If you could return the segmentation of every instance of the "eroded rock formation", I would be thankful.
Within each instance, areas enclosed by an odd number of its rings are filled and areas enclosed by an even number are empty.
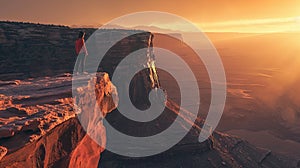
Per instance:
[[[257,148],[239,138],[216,132],[207,140],[201,143],[198,142],[198,137],[201,127],[202,119],[198,118],[196,123],[183,140],[169,150],[154,156],[143,158],[132,158],[117,155],[104,149],[106,141],[106,131],[101,119],[106,116],[109,122],[117,129],[123,132],[128,132],[140,136],[148,136],[164,130],[172,123],[177,116],[179,107],[176,103],[168,100],[166,109],[159,117],[148,125],[143,123],[131,122],[119,113],[117,109],[113,110],[117,104],[112,97],[117,95],[114,87],[111,83],[107,74],[101,73],[96,77],[91,74],[81,77],[88,80],[96,85],[85,83],[76,89],[82,99],[76,98],[73,104],[71,85],[72,80],[71,74],[55,75],[64,72],[71,71],[74,61],[70,62],[73,58],[73,41],[76,36],[76,30],[67,27],[1,22],[0,37],[0,48],[1,58],[7,64],[1,64],[0,99],[0,167],[99,167],[103,168],[126,167],[247,167],[297,167],[296,161],[273,153],[271,151]],[[137,36],[131,36],[123,40],[109,51],[105,62],[99,67],[111,74],[114,69],[113,65],[117,65],[127,54],[140,48],[149,46],[149,32],[145,32]],[[145,70],[136,75],[131,84],[131,98],[136,106],[147,107],[150,102],[146,99],[153,86],[149,77],[149,71]],[[96,102],[103,113],[95,114],[93,109],[94,105],[85,109],[77,109],[90,96],[86,90],[94,90],[97,96]],[[96,143],[88,136],[83,128],[90,128],[99,138],[100,145]],[[41,65],[45,65],[50,64],[48,68],[43,69]],[[57,66],[58,59],[63,67]],[[25,68],[29,72],[22,73]],[[186,122],[182,126],[192,123]],[[146,58],[141,60],[144,64]],[[58,67],[53,69],[53,65]]]
[[[100,154],[104,151],[106,143],[106,131],[103,125],[103,119],[106,115],[117,107],[118,101],[118,96],[116,88],[110,81],[109,77],[107,73],[98,73],[95,77],[90,80],[87,86],[77,88],[78,93],[75,98],[77,102],[77,107],[81,108],[77,116],[81,123],[81,127],[82,125],[88,133],[83,138],[73,151],[70,156],[70,160],[69,167],[92,167],[98,162],[100,158]],[[96,96],[95,101],[96,105],[99,109],[95,109],[95,104],[93,104],[91,100],[94,91]],[[96,83],[95,87],[93,87],[93,83]],[[97,138],[96,142],[93,138]]]
[[[89,115],[91,128],[97,124],[97,132],[103,143],[102,147],[98,146],[93,140],[89,138],[75,114],[76,112],[71,95],[71,77],[67,75],[65,76],[55,77],[51,80],[47,78],[32,79],[31,82],[26,82],[18,85],[12,84],[0,89],[4,94],[9,94],[9,88],[21,91],[9,96],[2,95],[0,119],[1,123],[0,142],[0,157],[1,155],[0,167],[67,167],[70,163],[70,167],[81,165],[80,162],[86,164],[90,162],[94,164],[94,160],[99,160],[100,153],[105,145],[105,129],[99,120],[114,109],[117,106],[116,97],[113,101],[112,96],[117,97],[116,89],[110,81],[107,73],[98,73],[94,78],[93,75],[83,77],[90,79],[89,83],[95,82],[92,89],[90,83],[77,88],[79,95],[83,98],[91,98],[85,94],[96,90],[97,102],[103,113],[99,115],[89,111],[83,111],[88,109],[82,109],[81,114],[77,114],[78,118],[81,115]],[[41,93],[43,92],[48,96],[46,97]],[[92,157],[86,158],[87,155]],[[41,98],[44,101],[40,102]],[[41,84],[42,80],[44,84]]]

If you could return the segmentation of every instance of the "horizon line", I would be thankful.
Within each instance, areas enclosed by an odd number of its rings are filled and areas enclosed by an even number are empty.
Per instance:
[[[68,27],[74,29],[81,29],[79,28],[86,29],[100,29],[101,27],[102,26],[98,27],[91,25],[74,25],[76,24],[71,25],[65,24],[49,23],[33,22],[27,21],[7,20],[0,20],[0,22],[14,23],[31,24],[37,25],[52,26]],[[288,31],[242,31],[218,30],[206,30],[208,31],[203,31],[201,32],[208,33],[230,33],[249,34],[266,34],[285,33],[300,33],[300,30]],[[148,27],[153,27],[167,31],[169,31],[168,33],[193,33],[195,32],[189,31],[183,31],[168,29],[161,28],[157,26],[153,26],[141,25],[141,26]],[[119,28],[118,27],[114,28],[106,28],[109,29],[115,29],[134,30],[143,30],[141,29],[137,29],[133,27],[121,27],[123,26],[117,25],[114,26],[120,26]],[[155,32],[155,31],[144,30],[144,31]],[[135,26],[135,27],[139,27],[139,26]],[[101,25],[103,24],[98,24]]]

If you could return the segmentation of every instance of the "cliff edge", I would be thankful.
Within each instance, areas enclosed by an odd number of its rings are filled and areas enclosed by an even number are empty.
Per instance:
[[[299,167],[299,163],[292,159],[276,154],[269,150],[257,148],[245,141],[229,135],[218,132],[214,132],[211,137],[202,143],[198,143],[198,137],[201,130],[202,118],[198,118],[196,123],[186,122],[194,126],[181,141],[170,149],[158,155],[142,158],[133,158],[120,156],[104,149],[106,141],[106,129],[102,122],[103,116],[120,131],[134,133],[140,136],[145,136],[153,134],[168,127],[174,120],[178,113],[179,107],[176,103],[169,99],[165,111],[150,126],[142,123],[131,124],[116,108],[117,104],[111,97],[117,95],[116,89],[108,78],[113,72],[115,67],[127,54],[142,48],[154,45],[149,40],[153,33],[140,31],[138,35],[125,38],[115,45],[107,54],[99,68],[108,73],[83,75],[81,80],[89,79],[95,86],[83,82],[82,87],[78,87],[78,92],[85,100],[91,97],[84,90],[93,90],[97,93],[96,100],[103,113],[99,116],[92,113],[80,113],[81,109],[73,105],[80,104],[77,99],[72,97],[72,78],[70,72],[74,64],[75,57],[72,52],[75,34],[77,30],[62,26],[41,25],[5,22],[0,22],[0,57],[3,61],[1,65],[0,96],[0,167],[99,167],[103,168],[126,167],[249,167]],[[130,84],[130,97],[135,105],[142,109],[149,106],[148,95],[153,86],[149,75],[149,71],[145,70],[138,73]],[[95,143],[86,133],[82,126],[95,123],[99,126],[96,132],[101,142],[101,146]],[[89,115],[89,121],[77,120],[83,115]],[[123,33],[131,30],[113,30]],[[148,59],[146,57],[139,60],[143,62]],[[94,29],[87,29],[91,33]],[[58,67],[57,60],[61,63]]]

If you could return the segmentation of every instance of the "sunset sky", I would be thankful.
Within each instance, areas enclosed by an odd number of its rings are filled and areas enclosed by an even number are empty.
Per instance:
[[[107,1],[93,0],[89,1],[79,0],[0,0],[0,20],[20,21],[46,23],[66,25],[78,25],[96,26],[104,24],[114,18],[134,12],[154,10],[157,11],[169,12],[183,17],[191,21],[205,31],[232,32],[279,32],[300,31],[300,0],[290,0],[286,1],[278,0],[256,0],[252,1],[230,0],[214,0],[208,1],[204,0],[178,1],[169,1],[153,0],[149,1],[131,0],[113,0]],[[174,23],[173,27],[179,26]],[[154,25],[157,26],[164,26],[162,25]]]

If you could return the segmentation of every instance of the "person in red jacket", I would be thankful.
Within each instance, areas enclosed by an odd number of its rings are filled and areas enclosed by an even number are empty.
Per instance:
[[[88,55],[87,49],[86,48],[84,39],[85,35],[85,32],[81,31],[80,31],[77,39],[75,43],[75,49],[76,53],[78,56],[75,66],[74,71],[78,73],[84,73],[85,65],[86,56]]]

